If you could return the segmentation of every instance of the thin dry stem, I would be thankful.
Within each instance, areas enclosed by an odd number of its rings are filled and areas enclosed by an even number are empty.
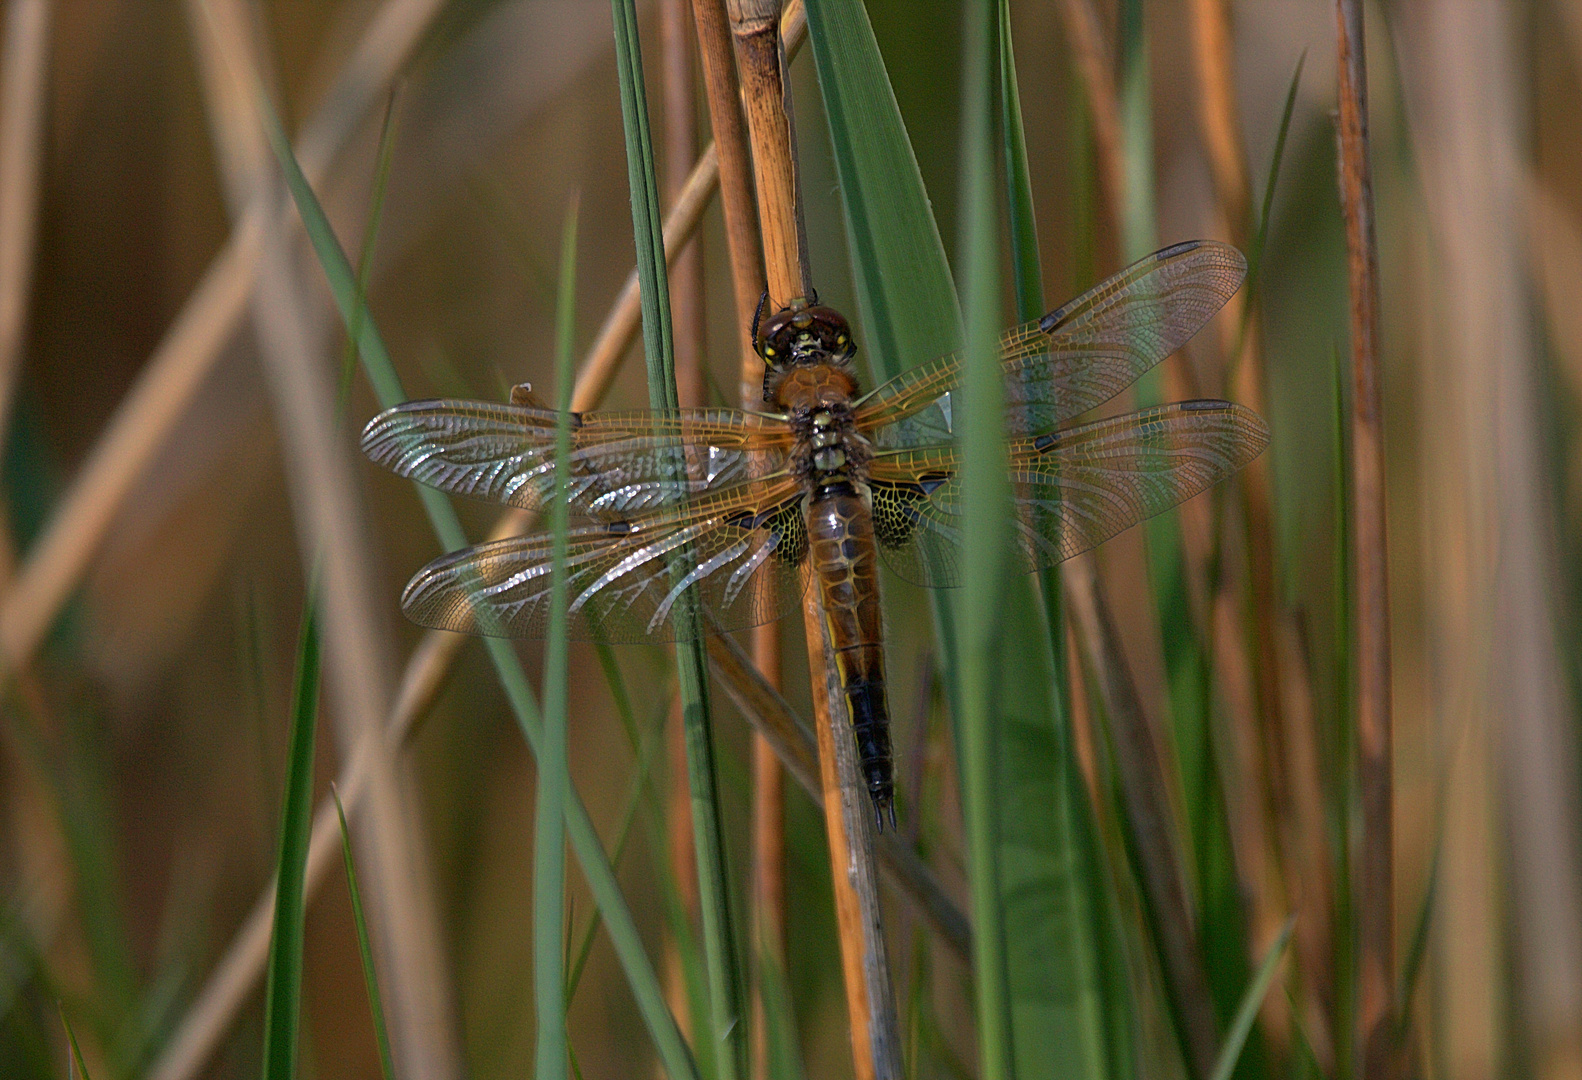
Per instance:
[[[4,442],[11,404],[22,361],[37,228],[40,178],[42,174],[44,116],[47,102],[48,49],[50,38],[50,0],[15,0],[7,6],[4,34],[4,54],[0,58],[0,182],[0,445]]]
[[[1352,493],[1355,564],[1356,746],[1362,824],[1353,874],[1358,947],[1356,1034],[1363,1080],[1387,1080],[1395,1074],[1392,736],[1384,443],[1382,427],[1382,387],[1378,357],[1378,270],[1368,132],[1367,89],[1362,5],[1355,0],[1337,0],[1339,186],[1347,242],[1350,294]]]
[[[727,2],[750,138],[770,310],[775,310],[794,297],[809,295],[812,287],[800,210],[800,197],[794,131],[789,110],[789,89],[784,81],[778,0],[750,3],[745,0]]]
[[[254,323],[281,436],[306,579],[321,574],[319,599],[328,687],[340,750],[347,758],[365,742],[376,748],[369,758],[369,804],[363,827],[353,833],[366,873],[374,942],[386,971],[393,1052],[404,1076],[447,1078],[461,1075],[461,1054],[438,910],[416,801],[378,735],[388,715],[391,644],[378,614],[370,539],[353,472],[353,453],[339,430],[323,306],[307,298],[291,234],[279,229],[266,239],[254,301]],[[236,0],[210,0],[199,35],[221,59],[204,67],[214,82],[205,87],[213,129],[222,140],[222,157],[231,161],[254,160],[254,176],[225,175],[244,185],[230,193],[232,206],[271,192],[255,142],[241,136],[229,112],[264,82],[263,49],[245,8]]]

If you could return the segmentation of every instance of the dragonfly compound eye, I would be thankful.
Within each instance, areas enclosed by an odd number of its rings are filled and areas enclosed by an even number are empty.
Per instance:
[[[778,366],[805,363],[843,363],[855,353],[855,346],[847,319],[834,309],[814,303],[805,298],[795,298],[787,306],[765,321],[760,328],[757,342],[759,354],[770,364]]]

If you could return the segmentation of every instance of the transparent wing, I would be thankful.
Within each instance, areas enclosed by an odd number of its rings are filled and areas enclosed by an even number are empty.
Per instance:
[[[1102,420],[1052,434],[1011,440],[1007,447],[1013,491],[1016,560],[1023,573],[1046,567],[1093,547],[1129,527],[1175,505],[1225,479],[1260,454],[1270,441],[1267,426],[1252,410],[1224,401],[1187,401]],[[875,528],[886,563],[903,579],[934,588],[960,584],[962,527],[957,447],[937,446],[881,454],[874,459],[870,473]]]
[[[617,521],[645,511],[783,472],[791,437],[788,427],[770,418],[728,409],[693,409],[664,413],[636,412],[575,414],[568,470],[571,506],[597,521]],[[369,458],[403,476],[449,492],[531,509],[541,508],[555,488],[556,412],[530,406],[454,400],[409,401],[379,414],[364,429],[361,446]]]
[[[630,642],[675,640],[676,631],[670,616],[684,596],[693,597],[713,617],[720,631],[740,629],[775,620],[798,605],[806,583],[803,571],[807,546],[801,491],[789,479],[750,498],[740,493],[705,498],[681,510],[663,510],[638,516],[627,522],[572,529],[567,547],[569,628],[572,639]],[[551,597],[552,537],[546,533],[503,540],[455,552],[432,561],[411,580],[402,597],[402,608],[412,621],[434,628],[507,637],[542,638],[547,634]]]
[[[1211,241],[1192,241],[1164,249],[1131,265],[1041,320],[1005,331],[1000,346],[1005,379],[1007,432],[1018,435],[1046,431],[1110,399],[1191,338],[1238,289],[1246,274],[1246,261],[1234,247]],[[937,442],[950,437],[949,393],[959,386],[962,360],[954,353],[913,369],[878,388],[859,403],[855,420],[879,446],[913,445],[921,435]],[[920,416],[938,402],[944,408]],[[883,431],[887,425],[900,425],[895,432]]]

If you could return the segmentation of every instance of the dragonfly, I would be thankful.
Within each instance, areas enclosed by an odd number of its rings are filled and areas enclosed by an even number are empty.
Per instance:
[[[960,585],[963,562],[961,450],[952,427],[951,402],[961,383],[963,360],[957,353],[914,367],[864,394],[852,365],[857,349],[848,319],[813,297],[794,299],[766,319],[762,302],[751,326],[754,348],[765,363],[762,412],[718,407],[572,414],[570,455],[556,463],[557,414],[523,385],[509,403],[415,400],[381,412],[363,430],[361,449],[376,463],[441,491],[539,510],[555,499],[561,466],[571,516],[565,567],[568,626],[572,639],[638,643],[744,629],[796,610],[814,581],[878,829],[896,824],[879,584],[881,560],[903,581],[936,588]],[[1005,392],[1005,448],[1012,489],[1012,565],[1026,573],[1055,565],[1221,482],[1263,452],[1269,431],[1257,413],[1229,401],[1193,399],[1075,424],[1188,341],[1240,289],[1247,263],[1234,247],[1206,240],[1178,244],[1149,255],[1042,318],[1003,332],[999,345]],[[553,537],[537,532],[441,555],[412,577],[400,600],[406,616],[428,628],[542,639],[550,622]],[[686,610],[705,618],[673,619]]]

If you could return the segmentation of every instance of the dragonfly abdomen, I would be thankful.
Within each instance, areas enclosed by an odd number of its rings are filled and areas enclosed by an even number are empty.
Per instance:
[[[887,816],[894,825],[894,785],[885,684],[878,578],[878,561],[871,515],[867,505],[848,479],[822,485],[808,508],[808,527],[811,565],[819,583],[821,602],[849,711],[862,769],[881,831]]]

